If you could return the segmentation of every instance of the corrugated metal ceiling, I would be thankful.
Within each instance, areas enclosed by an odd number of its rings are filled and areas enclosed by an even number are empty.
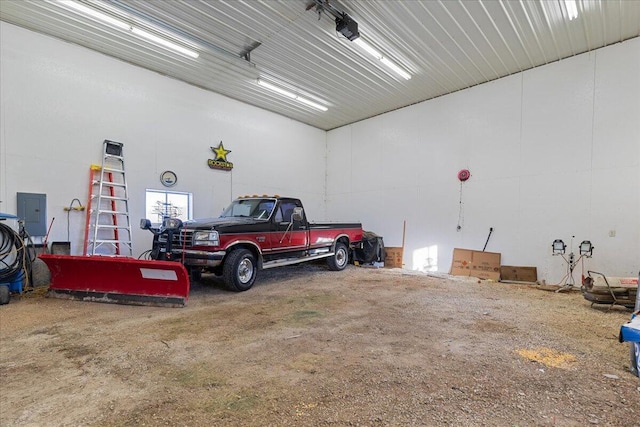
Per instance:
[[[196,59],[174,52],[100,20],[74,12],[53,1],[0,0],[0,20],[66,40],[322,129],[328,130],[422,101],[635,37],[640,36],[640,0],[576,0],[578,17],[570,20],[564,0],[533,1],[525,0],[368,1],[346,0],[327,4],[326,0],[165,0],[123,0],[101,1],[77,0],[83,5],[197,51],[200,55]],[[409,81],[397,76],[379,61],[337,32],[332,11],[345,12],[358,23],[361,37],[411,74]],[[328,109],[323,112],[259,86],[257,78],[263,78],[309,100],[326,105]]]

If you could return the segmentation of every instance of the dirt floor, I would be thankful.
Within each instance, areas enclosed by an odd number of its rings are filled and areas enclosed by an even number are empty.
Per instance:
[[[0,425],[5,426],[300,426],[640,426],[640,379],[630,373],[629,343],[618,343],[619,327],[630,319],[630,311],[623,308],[592,308],[579,292],[554,293],[519,284],[507,284],[443,276],[437,277],[400,270],[349,267],[343,272],[332,272],[320,263],[262,271],[253,289],[241,294],[225,291],[221,283],[207,276],[194,286],[186,308],[137,307],[51,299],[36,291],[0,308]]]

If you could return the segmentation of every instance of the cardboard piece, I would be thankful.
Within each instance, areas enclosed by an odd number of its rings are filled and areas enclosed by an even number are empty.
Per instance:
[[[472,255],[471,271],[470,276],[482,279],[490,279],[496,281],[500,281],[500,273],[501,255],[500,253],[482,252],[474,251]]]
[[[403,247],[385,247],[384,250],[385,250],[384,267],[387,268],[403,268]]]
[[[450,274],[454,275],[463,276],[470,276],[470,272],[472,259],[473,250],[461,249],[455,248],[453,254],[453,259]]]
[[[510,266],[504,266],[504,265],[500,267],[501,279],[503,281],[512,281],[533,282],[537,282],[537,267]]]
[[[450,274],[454,275],[476,277],[482,279],[488,279],[496,281],[500,280],[500,270],[501,254],[497,253],[477,251],[465,249],[455,248],[453,254],[453,259]]]

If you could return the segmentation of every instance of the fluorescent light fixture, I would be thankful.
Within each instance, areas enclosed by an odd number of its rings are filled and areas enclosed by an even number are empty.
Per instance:
[[[156,44],[183,54],[190,57],[195,58],[199,58],[199,53],[193,50],[184,47],[167,39],[161,37],[142,29],[134,27],[123,21],[90,7],[72,0],[47,0],[49,3],[64,7],[77,13],[79,13],[98,20],[117,28],[131,33],[148,40]]]
[[[569,20],[577,19],[578,13],[576,1],[577,0],[564,0],[565,5],[566,7]]]
[[[359,46],[371,55],[375,57],[376,59],[380,60],[383,58],[382,54],[378,52],[378,51],[368,44],[361,38],[358,38],[353,42]]]
[[[310,100],[300,96],[292,92],[270,83],[262,79],[258,79],[258,85],[259,85],[277,93],[311,107],[317,109],[321,111],[326,111],[329,109],[327,107],[319,103]]]
[[[397,74],[407,80],[411,79],[411,75],[403,70],[399,66],[392,62],[387,58],[384,57],[380,59],[382,63],[392,70]]]
[[[191,57],[195,59],[199,57],[199,53],[197,52],[179,45],[168,40],[155,35],[147,31],[133,27],[131,29],[132,33],[160,45],[183,54]]]
[[[292,99],[296,99],[296,95],[293,93],[267,82],[261,79],[258,79],[258,84],[270,90],[278,93]]]
[[[91,17],[97,19],[115,27],[128,31],[131,30],[131,26],[126,23],[111,16],[89,7],[71,0],[59,0],[55,1],[51,0],[48,0],[49,3],[58,5],[62,5],[72,10]]]
[[[387,67],[393,71],[398,75],[402,77],[407,80],[411,79],[411,75],[405,71],[399,66],[384,56],[360,37],[352,41],[375,58],[383,63]]]
[[[320,104],[298,96],[297,98],[296,96],[296,100],[311,107],[315,108],[322,111],[326,111],[329,109],[328,108]]]

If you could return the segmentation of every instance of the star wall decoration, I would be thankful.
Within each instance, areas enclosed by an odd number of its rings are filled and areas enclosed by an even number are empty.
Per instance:
[[[224,148],[223,142],[221,140],[217,147],[210,147],[212,151],[215,155],[215,159],[208,159],[207,164],[211,169],[215,169],[229,171],[233,168],[233,164],[227,160],[227,156],[231,151]]]

